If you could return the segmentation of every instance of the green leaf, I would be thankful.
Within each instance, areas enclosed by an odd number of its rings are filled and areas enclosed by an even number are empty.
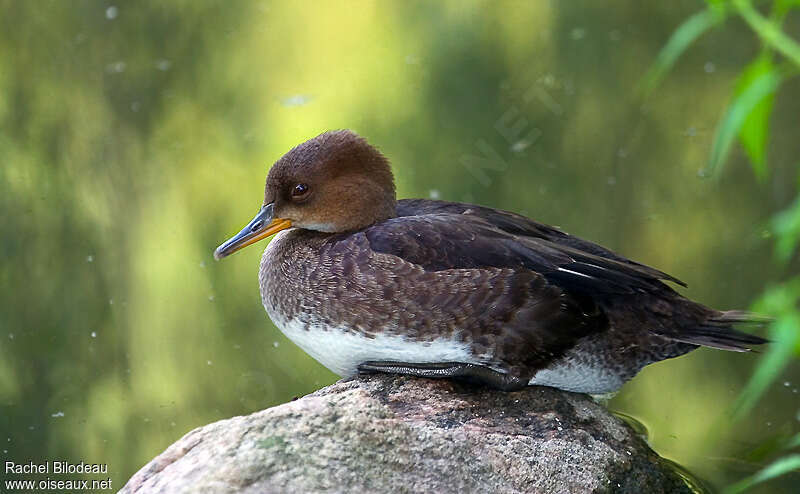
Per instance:
[[[800,196],[791,206],[775,215],[772,220],[772,228],[777,238],[775,249],[776,258],[783,263],[786,263],[793,257],[800,242]]]
[[[754,475],[726,488],[724,494],[736,494],[744,491],[755,485],[791,472],[797,471],[800,467],[800,454],[791,454],[778,459]]]
[[[774,23],[760,14],[751,4],[750,0],[733,0],[733,4],[738,13],[745,21],[759,36],[763,42],[783,55],[797,67],[800,68],[800,44],[784,33],[781,29],[779,23]]]
[[[724,14],[728,10],[730,9],[731,0],[705,0],[705,2],[709,8],[717,10]]]
[[[796,307],[800,297],[800,276],[796,276],[789,281],[768,289],[755,305],[754,309],[758,312],[775,316],[776,318],[770,325],[769,337],[770,343],[764,356],[742,392],[733,407],[734,420],[740,419],[749,411],[777,377],[783,371],[790,360],[800,346],[800,310]]]
[[[785,447],[785,449],[792,449],[798,447],[800,447],[800,433],[799,433],[789,440]]]
[[[768,351],[761,360],[746,386],[734,405],[734,416],[737,420],[749,411],[777,377],[784,369],[793,355],[795,346],[798,342],[798,328],[800,328],[800,318],[796,315],[792,317],[784,317],[774,322],[771,326],[770,337],[771,341]]]
[[[724,14],[722,9],[712,7],[706,10],[693,15],[677,28],[666,44],[659,53],[655,61],[643,79],[641,87],[644,94],[648,94],[655,89],[680,56],[694,41],[711,28],[724,20]]]
[[[800,0],[775,0],[772,6],[769,18],[776,26],[780,27],[787,14],[794,8],[800,6]]]
[[[741,130],[745,122],[760,102],[770,95],[775,93],[783,78],[779,71],[771,69],[756,76],[736,95],[729,105],[717,129],[712,146],[708,167],[707,174],[713,174],[726,159],[735,137]]]
[[[748,156],[757,179],[762,182],[767,178],[768,170],[766,163],[766,149],[769,133],[769,121],[774,105],[775,92],[773,91],[758,101],[743,121],[739,133],[739,138]],[[768,54],[764,53],[748,65],[742,72],[736,85],[735,96],[741,95],[758,78],[775,70],[771,59]]]

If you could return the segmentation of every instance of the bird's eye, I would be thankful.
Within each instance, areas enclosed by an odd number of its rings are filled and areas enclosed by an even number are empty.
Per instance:
[[[305,197],[309,192],[309,188],[305,183],[301,183],[294,186],[291,193],[293,199],[301,199]]]

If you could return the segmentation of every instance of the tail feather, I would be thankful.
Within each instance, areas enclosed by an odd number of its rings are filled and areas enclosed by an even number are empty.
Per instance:
[[[723,311],[708,320],[709,323],[716,323],[724,325],[737,324],[747,324],[764,325],[774,320],[770,317],[746,311],[738,310],[729,310],[727,311]]]
[[[770,341],[758,336],[733,329],[730,325],[735,324],[764,325],[772,320],[768,317],[762,316],[744,311],[732,310],[721,312],[708,319],[706,323],[689,329],[685,333],[671,338],[677,341],[731,351],[744,352],[752,350],[751,346],[764,344]]]

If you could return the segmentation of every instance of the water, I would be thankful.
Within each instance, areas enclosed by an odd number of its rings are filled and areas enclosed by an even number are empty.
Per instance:
[[[758,47],[740,26],[703,36],[649,100],[637,99],[636,85],[672,30],[701,6],[688,0],[657,6],[629,0],[610,7],[592,2],[546,3],[484,3],[378,3],[352,10],[324,4],[237,2],[236,8],[212,2],[141,2],[116,6],[94,2],[5,2],[0,33],[0,252],[0,435],[6,460],[56,458],[106,464],[117,487],[138,468],[195,426],[273,406],[317,389],[337,379],[282,336],[264,315],[257,288],[258,247],[252,247],[221,263],[213,262],[212,249],[250,218],[261,202],[267,166],[294,145],[327,129],[349,127],[366,136],[393,160],[399,196],[474,202],[521,212],[655,266],[690,283],[686,295],[719,308],[747,308],[765,286],[785,276],[773,263],[771,239],[764,235],[766,218],[786,205],[795,192],[797,85],[788,86],[773,116],[769,159],[774,171],[770,182],[759,186],[737,149],[719,180],[703,178],[712,137],[737,73]],[[647,422],[652,448],[718,489],[758,470],[774,458],[764,445],[799,432],[797,386],[800,370],[792,366],[747,418],[733,423],[729,411],[760,356],[702,350],[650,367],[622,389],[608,406]],[[799,479],[787,476],[759,492],[791,492]]]
[[[673,461],[663,457],[659,457],[660,462],[679,476],[694,494],[711,494],[715,491],[705,482],[684,467]],[[636,418],[622,412],[613,412],[613,414],[624,422],[639,436],[645,441],[649,443],[649,432],[646,425]]]

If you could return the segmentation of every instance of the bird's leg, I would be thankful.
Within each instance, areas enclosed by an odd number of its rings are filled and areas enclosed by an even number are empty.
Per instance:
[[[400,374],[428,378],[459,378],[472,381],[505,391],[513,391],[523,389],[529,380],[496,371],[484,366],[472,364],[454,362],[432,363],[411,363],[380,361],[369,361],[358,365],[359,374],[386,373]]]

